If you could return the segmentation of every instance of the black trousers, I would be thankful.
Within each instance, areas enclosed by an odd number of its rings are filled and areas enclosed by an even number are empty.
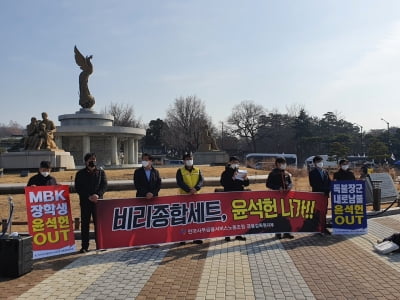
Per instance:
[[[93,222],[95,226],[96,224],[96,204],[92,202],[86,198],[87,199],[80,199],[81,219],[81,236],[82,248],[84,249],[88,249],[89,245],[90,220],[93,219]],[[97,247],[97,242],[96,244],[96,249]]]

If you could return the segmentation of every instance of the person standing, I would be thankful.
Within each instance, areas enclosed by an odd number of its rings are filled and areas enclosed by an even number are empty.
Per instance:
[[[224,188],[224,192],[235,191],[243,191],[245,186],[249,186],[249,180],[246,172],[243,177],[239,175],[239,169],[240,163],[238,158],[234,156],[229,158],[229,163],[225,166],[225,170],[221,173],[220,182]],[[236,236],[235,239],[244,241],[247,239],[242,236]],[[224,239],[229,242],[231,239],[229,236]]]
[[[196,167],[194,167],[193,162],[193,157],[191,153],[185,153],[183,156],[183,160],[184,166],[178,169],[176,175],[176,181],[179,188],[180,194],[196,194],[202,188],[204,180],[202,175],[200,169]]]
[[[193,157],[191,153],[185,153],[183,156],[183,160],[184,166],[178,169],[176,175],[176,181],[179,188],[179,194],[188,194],[190,195],[197,194],[202,187],[204,181],[203,177],[199,168],[193,166]],[[194,240],[193,243],[197,244],[201,244],[204,242],[201,240]],[[181,244],[185,244],[185,242],[181,242]]]
[[[291,174],[285,170],[287,166],[286,161],[283,157],[278,157],[275,161],[275,167],[269,174],[266,182],[266,186],[272,190],[280,191],[285,192],[290,191],[293,185],[292,186]],[[294,236],[289,233],[284,233],[282,238],[294,239]],[[282,233],[276,233],[274,238],[281,239],[282,237]]]
[[[79,196],[81,213],[81,230],[82,248],[80,249],[80,253],[85,253],[89,251],[89,235],[90,221],[92,217],[95,228],[96,226],[96,204],[98,199],[102,199],[107,187],[107,180],[105,172],[101,168],[97,168],[96,163],[96,153],[87,153],[84,157],[85,167],[77,172],[75,178],[75,189]]]
[[[318,155],[313,158],[314,167],[309,173],[309,183],[312,189],[312,192],[319,192],[323,193],[326,197],[325,202],[325,212],[323,216],[322,215],[322,220],[323,224],[321,234],[326,234],[330,235],[330,232],[326,228],[326,217],[328,205],[328,199],[330,192],[331,179],[327,171],[323,169],[323,158]]]
[[[48,186],[57,185],[57,181],[54,177],[50,175],[51,169],[51,162],[49,161],[41,161],[39,168],[38,173],[30,178],[28,181],[27,186]]]
[[[150,154],[144,153],[142,156],[142,167],[136,169],[134,173],[133,179],[134,185],[136,189],[136,197],[146,197],[146,199],[150,199],[157,196],[160,190],[161,186],[161,179],[158,171],[153,166],[153,158]]]
[[[356,179],[354,173],[350,170],[349,161],[345,159],[341,159],[339,162],[339,170],[333,174],[333,179],[336,180],[354,180]]]

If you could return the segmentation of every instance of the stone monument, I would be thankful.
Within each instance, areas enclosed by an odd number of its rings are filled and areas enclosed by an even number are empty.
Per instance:
[[[208,126],[205,126],[202,132],[201,138],[201,142],[197,150],[194,155],[194,161],[196,165],[206,164],[215,165],[219,165],[226,164],[229,158],[229,156],[226,152],[219,149],[214,138],[211,135]]]
[[[55,170],[71,169],[75,168],[73,157],[67,152],[58,148],[54,140],[54,135],[56,128],[53,121],[49,120],[47,112],[42,112],[42,120],[39,121],[36,117],[32,117],[30,122],[26,127],[27,134],[24,138],[24,147],[21,151],[4,153],[1,155],[0,166],[6,170],[37,170],[38,167],[41,161],[45,160],[50,161]]]
[[[92,108],[95,103],[95,99],[91,94],[88,87],[89,76],[93,73],[92,55],[84,57],[75,45],[74,49],[75,61],[82,71],[79,76],[79,104],[82,108],[73,114],[58,115],[61,125],[56,127],[52,121],[48,119],[47,113],[42,113],[42,120],[38,121],[36,117],[31,117],[31,123],[27,125],[27,133],[22,151],[5,153],[0,156],[0,168],[7,169],[37,169],[42,160],[51,161],[52,166],[56,169],[74,169],[78,165],[84,165],[83,160],[84,155],[89,152],[95,152],[99,164],[110,167],[121,166],[135,166],[138,162],[139,151],[138,142],[145,134],[145,129],[128,127],[113,126],[114,116],[107,114],[98,114]],[[121,152],[124,156],[124,160],[120,160]]]

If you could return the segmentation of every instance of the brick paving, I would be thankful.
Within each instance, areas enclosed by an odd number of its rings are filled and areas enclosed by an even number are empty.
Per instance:
[[[189,244],[182,246],[177,244],[163,245],[157,248],[147,247],[116,249],[100,252],[93,251],[86,254],[74,254],[34,261],[34,271],[17,278],[0,278],[0,299],[196,299],[200,300],[215,299],[399,299],[397,284],[400,279],[400,254],[380,255],[372,251],[373,244],[378,240],[400,231],[400,213],[368,220],[368,235],[355,235],[321,236],[313,234],[296,234],[293,240],[275,240],[273,234],[247,235],[247,241],[237,241],[225,242],[224,238],[208,240],[201,245]]]

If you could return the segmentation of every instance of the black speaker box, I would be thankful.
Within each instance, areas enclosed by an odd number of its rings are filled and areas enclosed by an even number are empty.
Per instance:
[[[19,235],[18,237],[14,237],[0,238],[0,275],[4,277],[17,277],[22,275],[31,271],[33,267],[32,237],[29,235]]]

